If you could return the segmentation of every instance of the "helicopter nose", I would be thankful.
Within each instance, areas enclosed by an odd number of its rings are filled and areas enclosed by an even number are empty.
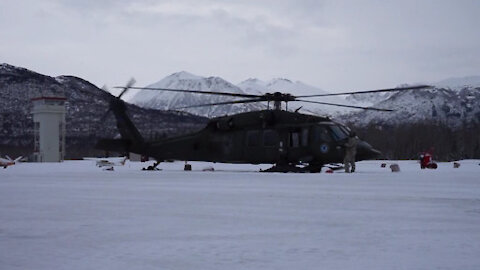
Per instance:
[[[365,160],[374,159],[380,156],[381,154],[382,153],[378,150],[374,149],[371,145],[364,141],[360,141],[357,146],[357,152],[356,159],[359,160]]]

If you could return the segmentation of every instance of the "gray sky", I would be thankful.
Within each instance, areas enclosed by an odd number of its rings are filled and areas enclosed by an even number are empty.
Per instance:
[[[218,76],[235,83],[254,76],[264,80],[281,77],[297,80],[331,91],[370,89],[395,86],[402,83],[430,82],[456,76],[480,75],[480,1],[388,0],[369,1],[261,0],[226,1],[204,0],[180,0],[174,1],[134,0],[0,0],[0,62],[21,66],[52,76],[63,75],[79,76],[99,86],[124,84],[133,75],[140,86],[155,82],[172,73],[183,70],[202,76]]]

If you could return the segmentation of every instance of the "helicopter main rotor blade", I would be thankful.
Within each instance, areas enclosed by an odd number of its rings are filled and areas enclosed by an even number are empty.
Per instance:
[[[254,99],[238,100],[234,101],[220,102],[215,103],[203,104],[189,106],[173,108],[174,110],[177,109],[182,109],[198,107],[202,107],[220,105],[239,104],[247,103],[260,102],[265,101],[264,99],[256,98]]]
[[[387,109],[378,108],[370,107],[365,107],[359,106],[347,105],[331,103],[314,101],[306,100],[302,100],[296,99],[295,101],[311,103],[326,105],[342,107],[351,108],[362,109],[369,110],[382,111],[386,111],[391,112],[395,110]]]
[[[203,91],[197,90],[177,89],[163,88],[143,87],[130,87],[130,89],[149,90],[158,90],[162,91],[181,92],[188,93],[207,94],[225,96],[241,97],[250,98],[258,98],[263,96],[261,95],[243,94],[237,93],[223,92]],[[116,88],[125,88],[123,87],[113,87]]]
[[[308,95],[301,96],[297,96],[297,98],[306,98],[315,97],[334,96],[341,95],[358,94],[362,94],[375,93],[384,92],[401,91],[405,91],[423,89],[431,88],[434,86],[426,85],[419,85],[417,86],[402,87],[396,88],[381,89],[375,90],[359,91],[353,92],[333,93],[328,94]]]

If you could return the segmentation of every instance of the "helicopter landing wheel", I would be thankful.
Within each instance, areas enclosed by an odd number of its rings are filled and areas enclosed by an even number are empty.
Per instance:
[[[313,173],[320,173],[323,166],[323,164],[310,164],[303,169],[306,169],[308,172]]]

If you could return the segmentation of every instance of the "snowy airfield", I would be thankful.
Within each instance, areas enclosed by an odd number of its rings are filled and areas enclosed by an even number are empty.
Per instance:
[[[480,269],[480,160],[464,160],[459,169],[454,169],[452,163],[440,163],[438,170],[420,170],[417,161],[399,161],[401,172],[392,174],[389,168],[380,168],[381,161],[359,162],[356,174],[335,173],[307,174],[257,173],[258,169],[266,166],[216,164],[192,162],[193,172],[184,172],[182,162],[160,164],[161,171],[140,171],[149,164],[128,162],[122,167],[116,166],[114,171],[105,171],[95,166],[95,161],[68,161],[57,164],[22,163],[0,171],[0,269],[304,269]],[[201,170],[207,166],[214,166],[215,172]]]

